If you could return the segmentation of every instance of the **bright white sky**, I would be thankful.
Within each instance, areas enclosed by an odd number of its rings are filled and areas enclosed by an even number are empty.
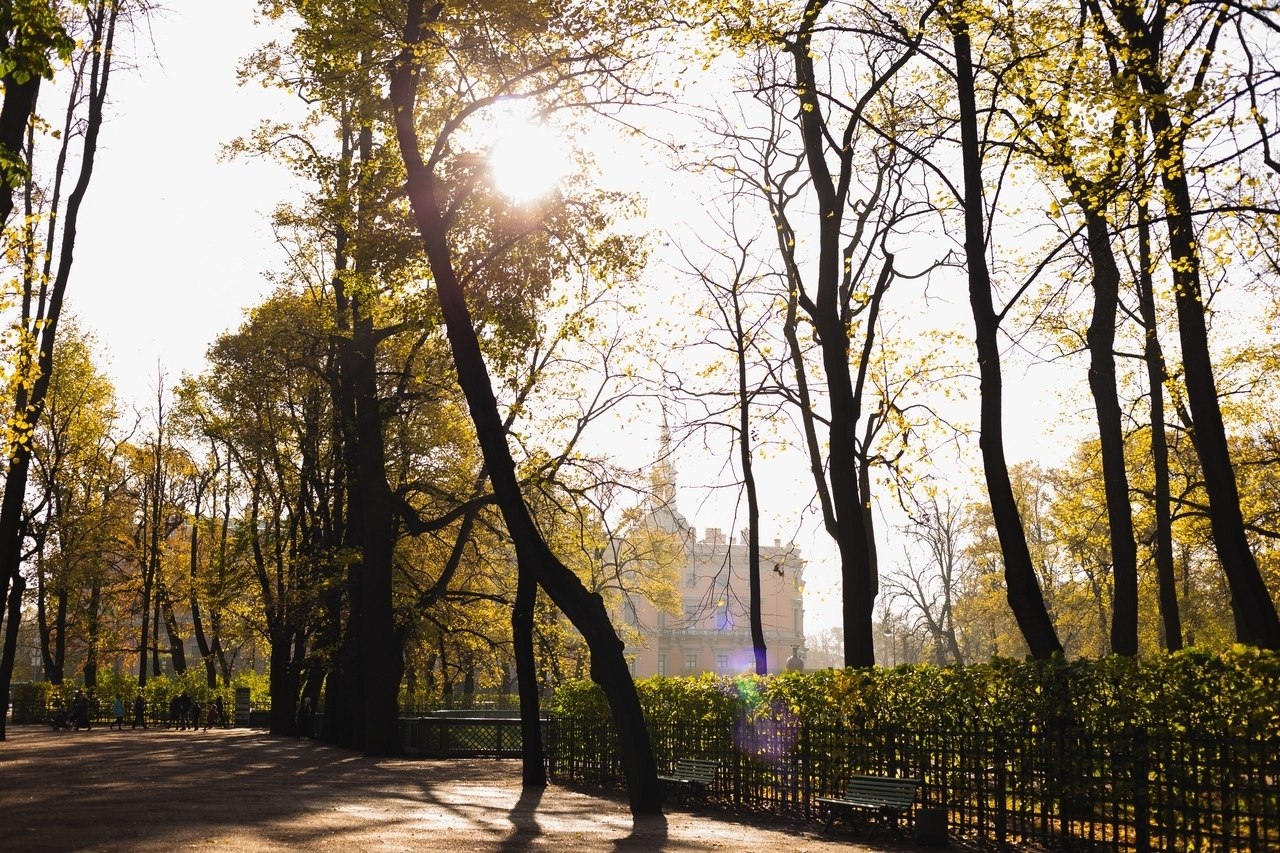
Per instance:
[[[83,323],[96,332],[122,400],[144,406],[153,401],[158,369],[167,375],[166,388],[201,368],[204,352],[218,334],[239,325],[243,310],[268,292],[263,273],[277,257],[269,223],[269,211],[289,192],[281,170],[271,164],[245,161],[220,162],[219,147],[251,129],[258,120],[294,107],[288,95],[236,85],[235,64],[263,40],[263,33],[252,25],[254,0],[218,0],[214,2],[184,2],[153,20],[154,50],[143,33],[135,52],[141,68],[117,70],[110,87],[112,104],[80,227],[75,270],[67,301]]]

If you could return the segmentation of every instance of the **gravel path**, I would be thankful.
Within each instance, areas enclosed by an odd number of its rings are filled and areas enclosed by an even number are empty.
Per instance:
[[[906,840],[885,832],[883,846],[867,847],[841,829],[826,837],[814,826],[799,827],[736,816],[713,808],[669,808],[666,817],[633,823],[624,799],[553,786],[539,793],[522,793],[519,763],[512,760],[458,760],[374,759],[310,741],[272,737],[261,731],[237,729],[202,732],[107,730],[53,732],[45,726],[10,726],[0,749],[0,851],[254,851],[326,850],[457,851],[464,853],[665,851],[671,853],[714,850],[822,853],[916,849]]]

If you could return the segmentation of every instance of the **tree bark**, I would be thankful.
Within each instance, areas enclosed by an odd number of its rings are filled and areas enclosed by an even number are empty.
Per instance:
[[[534,622],[537,582],[532,573],[518,569],[517,592],[511,616],[513,644],[521,718],[522,748],[522,783],[525,788],[544,788],[547,784],[547,777],[540,714],[540,703],[534,645]]]

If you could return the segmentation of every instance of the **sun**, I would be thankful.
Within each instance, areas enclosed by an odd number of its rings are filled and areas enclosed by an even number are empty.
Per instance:
[[[490,170],[496,188],[516,203],[529,203],[551,192],[568,171],[567,144],[550,128],[533,120],[514,118],[504,124],[501,136],[491,149],[489,155]]]

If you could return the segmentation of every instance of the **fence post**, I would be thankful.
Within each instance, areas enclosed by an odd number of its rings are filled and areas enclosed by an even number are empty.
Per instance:
[[[998,843],[1003,845],[1007,839],[1007,808],[1008,802],[1007,779],[1007,759],[1003,731],[998,729],[995,733],[996,738],[995,749],[995,790],[996,808],[995,821],[996,839]]]
[[[1149,782],[1149,746],[1146,728],[1133,729],[1131,747],[1133,783],[1133,807],[1135,827],[1135,853],[1150,853]]]

